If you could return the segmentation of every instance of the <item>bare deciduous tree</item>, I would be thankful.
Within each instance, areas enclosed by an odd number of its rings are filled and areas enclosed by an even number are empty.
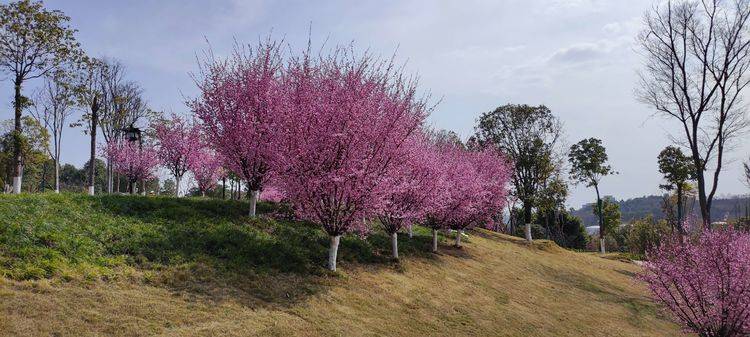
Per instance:
[[[78,105],[84,110],[80,120],[72,125],[75,126],[85,126],[84,132],[90,136],[90,156],[88,170],[87,189],[89,195],[95,195],[95,187],[96,165],[94,165],[96,154],[97,129],[99,119],[100,101],[103,94],[103,87],[102,85],[104,76],[107,72],[105,66],[106,64],[101,60],[94,58],[85,58],[76,73],[76,96]]]
[[[100,82],[100,93],[98,122],[106,145],[120,138],[124,128],[136,124],[143,119],[148,119],[152,113],[147,107],[145,101],[142,97],[142,90],[138,84],[124,79],[125,68],[119,61],[111,59],[102,59],[103,65]],[[113,193],[113,177],[112,164],[108,163],[107,168],[108,193]]]
[[[46,77],[43,86],[38,90],[34,96],[30,111],[32,116],[38,121],[40,125],[47,129],[52,141],[48,147],[48,152],[54,163],[54,179],[55,192],[59,194],[60,188],[60,166],[61,142],[64,129],[67,127],[66,121],[73,112],[76,103],[74,99],[73,87],[67,74],[63,71],[58,71],[51,75]]]
[[[748,20],[750,16],[750,4],[748,0],[705,0],[701,1],[669,1],[664,5],[655,7],[644,19],[646,27],[638,37],[645,59],[645,66],[641,73],[641,85],[637,93],[639,99],[656,109],[657,113],[679,122],[681,136],[675,138],[678,143],[689,149],[695,165],[699,203],[704,226],[711,223],[711,205],[717,189],[727,150],[731,148],[737,138],[747,127],[746,111],[741,97],[750,80],[747,73],[750,66],[750,41],[748,37]]]

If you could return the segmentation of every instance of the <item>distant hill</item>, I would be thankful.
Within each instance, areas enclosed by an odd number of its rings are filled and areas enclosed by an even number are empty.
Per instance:
[[[663,219],[664,215],[661,208],[662,196],[657,196],[653,195],[623,200],[617,200],[621,210],[623,223],[627,223],[644,217],[650,214],[657,219]],[[734,219],[743,216],[747,213],[750,206],[750,198],[746,197],[735,197],[723,199],[714,199],[712,207],[712,218],[717,221],[728,219]],[[578,209],[572,211],[572,214],[582,219],[586,226],[590,226],[597,225],[597,220],[592,211],[593,203],[585,205]],[[692,206],[692,213],[699,217],[700,211],[697,199]],[[691,209],[689,204],[687,210]]]

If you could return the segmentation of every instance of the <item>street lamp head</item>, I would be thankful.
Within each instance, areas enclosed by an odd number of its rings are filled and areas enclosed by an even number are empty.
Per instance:
[[[124,129],[123,130],[124,138],[131,142],[140,141],[141,139],[141,131],[139,128],[135,127],[131,124],[130,126]]]

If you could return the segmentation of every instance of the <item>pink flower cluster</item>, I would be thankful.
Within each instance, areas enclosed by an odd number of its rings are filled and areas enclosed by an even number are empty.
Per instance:
[[[153,178],[158,162],[158,157],[155,149],[150,144],[140,144],[137,142],[123,140],[110,142],[105,149],[105,156],[113,165],[113,170],[118,173],[125,176],[131,185],[139,181]]]
[[[660,303],[679,321],[687,332],[696,333],[701,336],[747,336],[750,332],[750,234],[730,229],[705,230],[696,238],[692,238],[675,236],[650,251],[641,278],[647,282],[653,296]]]
[[[202,195],[205,195],[205,192],[214,188],[219,180],[224,174],[224,168],[223,170],[224,161],[211,149],[207,147],[202,147],[189,159],[189,169],[193,176],[197,184],[199,190]]]

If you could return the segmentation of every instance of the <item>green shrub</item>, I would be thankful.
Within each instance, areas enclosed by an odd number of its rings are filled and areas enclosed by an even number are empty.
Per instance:
[[[658,221],[654,220],[653,216],[650,215],[646,217],[632,222],[627,237],[627,243],[630,253],[643,256],[648,249],[654,246],[658,246],[662,238],[671,233],[671,229],[665,220]]]

